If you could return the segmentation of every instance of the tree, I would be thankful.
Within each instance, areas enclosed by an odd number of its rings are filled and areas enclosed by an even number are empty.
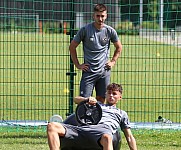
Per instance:
[[[159,9],[158,11],[159,5],[159,3],[157,3],[157,0],[150,0],[147,6],[148,10],[148,14],[149,14],[151,20],[153,20],[153,22],[156,22],[157,20]]]

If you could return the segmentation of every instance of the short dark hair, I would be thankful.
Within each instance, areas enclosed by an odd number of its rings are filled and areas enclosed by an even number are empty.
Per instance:
[[[119,91],[122,95],[123,89],[121,84],[112,83],[108,85],[107,88],[108,92],[109,90],[114,91]]]
[[[96,4],[94,8],[94,12],[100,12],[107,11],[107,7],[103,4]]]

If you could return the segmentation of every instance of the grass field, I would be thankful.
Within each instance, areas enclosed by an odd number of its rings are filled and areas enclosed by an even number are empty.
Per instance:
[[[1,33],[0,36],[0,89],[0,110],[1,118],[8,120],[48,120],[54,114],[59,114],[66,118],[65,114],[69,112],[69,95],[70,91],[74,90],[74,95],[78,95],[81,72],[75,69],[77,75],[74,79],[74,89],[69,89],[70,82],[70,77],[65,74],[70,71],[70,58],[68,49],[69,41],[70,41],[69,36],[61,34],[48,34],[16,33]],[[124,90],[123,100],[120,103],[119,107],[122,109],[127,111],[132,122],[154,122],[159,115],[170,119],[174,122],[181,122],[181,49],[172,45],[152,41],[136,36],[120,36],[123,46],[123,51],[120,58],[117,62],[115,67],[112,69],[111,82],[122,83]],[[78,51],[79,58],[82,58],[82,53],[81,46],[79,46]],[[113,53],[113,47],[111,47],[111,56]]]
[[[181,136],[180,131],[174,130],[133,130],[133,133],[136,139],[138,148],[140,150],[156,150],[154,149],[161,150],[181,150],[181,141],[180,143]],[[5,132],[1,133],[0,138],[0,145],[1,145],[0,149],[3,150],[30,150],[41,149],[46,150],[50,149],[48,147],[46,134],[45,130],[39,130],[41,129],[37,130],[36,131],[36,132],[28,130],[18,131],[20,132]],[[125,139],[122,133],[121,132],[122,138],[122,143],[121,150],[127,150],[129,149]]]

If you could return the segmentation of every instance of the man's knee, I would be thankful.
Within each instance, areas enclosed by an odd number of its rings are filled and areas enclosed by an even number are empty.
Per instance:
[[[63,129],[64,131],[64,127],[60,124],[56,122],[50,122],[49,124],[48,122],[47,128],[47,132],[55,132],[53,131],[58,132],[60,132],[61,133]]]
[[[112,139],[111,135],[107,134],[103,134],[101,138],[100,142],[102,145],[106,143],[112,143]]]
[[[112,139],[111,135],[107,134],[103,134],[102,137],[102,139],[109,140],[113,141],[112,140]]]
[[[55,130],[55,126],[54,122],[50,122],[52,123],[48,123],[47,128],[47,132],[51,132]]]

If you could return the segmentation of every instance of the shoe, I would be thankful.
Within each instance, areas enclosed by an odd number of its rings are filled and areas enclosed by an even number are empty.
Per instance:
[[[155,122],[170,123],[172,123],[172,121],[168,119],[164,118],[161,116],[159,116],[157,120]]]
[[[54,115],[50,117],[50,122],[59,122],[59,123],[63,122],[63,118],[59,115]]]

